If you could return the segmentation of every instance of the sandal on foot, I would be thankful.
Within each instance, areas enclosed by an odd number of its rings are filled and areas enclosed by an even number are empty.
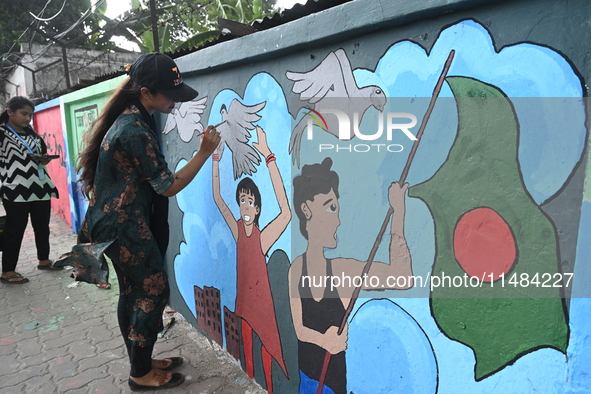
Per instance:
[[[29,278],[23,277],[20,273],[16,273],[16,274],[6,277],[0,277],[0,281],[3,283],[12,284],[23,284],[29,282]],[[14,280],[14,279],[18,279],[19,280]]]
[[[61,270],[64,268],[62,267],[54,267],[51,262],[50,264],[43,265],[39,265],[38,264],[37,269],[42,270],[47,270],[56,271]]]
[[[183,364],[184,361],[182,357],[165,357],[164,360],[171,360],[171,364],[164,368],[160,368],[161,370],[168,371],[178,367]]]
[[[163,385],[157,386],[140,385],[129,378],[127,383],[132,391],[147,391],[167,389],[175,387],[179,385],[184,382],[185,378],[184,374],[177,373],[173,373],[171,379]]]
[[[97,286],[98,288],[107,290],[111,288],[111,284],[109,283],[104,283],[102,284],[96,284],[96,288]]]

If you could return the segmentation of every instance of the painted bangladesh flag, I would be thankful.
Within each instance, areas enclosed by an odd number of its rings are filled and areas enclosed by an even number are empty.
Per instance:
[[[473,79],[462,77],[447,77],[447,81],[456,98],[458,111],[458,134],[446,161],[432,178],[409,189],[409,195],[423,200],[429,207],[435,223],[436,255],[431,276],[441,285],[431,292],[432,314],[443,333],[473,349],[476,358],[475,379],[480,380],[513,362],[522,355],[543,347],[550,347],[566,352],[568,331],[565,307],[561,295],[562,282],[556,280],[559,269],[556,229],[549,218],[528,194],[521,176],[518,158],[519,125],[511,103],[498,88]],[[467,281],[468,277],[478,277],[479,281]],[[457,277],[464,277],[460,286]]]

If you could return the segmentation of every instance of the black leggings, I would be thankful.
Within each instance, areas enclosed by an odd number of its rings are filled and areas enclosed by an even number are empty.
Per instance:
[[[47,260],[50,252],[49,235],[50,234],[49,225],[51,214],[51,205],[50,200],[37,201],[31,202],[14,202],[3,199],[3,203],[6,213],[5,232],[2,256],[2,272],[10,272],[15,271],[19,257],[20,251],[25,230],[27,226],[29,215],[33,227],[38,260]]]
[[[131,346],[129,339],[129,317],[127,313],[127,306],[128,300],[125,290],[125,277],[119,265],[119,244],[116,240],[106,251],[106,253],[112,261],[119,283],[119,298],[117,312],[118,322],[121,334],[125,342],[131,365],[130,376],[137,378],[147,375],[152,370],[152,355],[154,344],[143,347],[135,346]]]

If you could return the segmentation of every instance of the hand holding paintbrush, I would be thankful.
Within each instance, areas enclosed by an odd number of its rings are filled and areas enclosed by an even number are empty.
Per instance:
[[[205,153],[209,157],[214,151],[220,143],[221,139],[220,133],[216,129],[216,127],[223,123],[223,122],[215,126],[207,126],[203,132],[198,134],[198,136],[201,136],[201,142],[199,150]]]

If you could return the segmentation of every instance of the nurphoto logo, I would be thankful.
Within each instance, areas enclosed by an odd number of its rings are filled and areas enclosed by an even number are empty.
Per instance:
[[[391,142],[396,134],[403,133],[410,141],[417,141],[416,136],[409,130],[417,125],[417,117],[411,113],[403,112],[390,112],[386,113],[378,112],[377,117],[377,131],[372,134],[364,134],[359,129],[360,117],[358,112],[353,112],[353,121],[345,111],[334,109],[324,109],[316,110],[308,108],[306,130],[307,140],[313,140],[315,126],[336,136],[340,141],[349,141],[355,137],[362,141],[377,141],[374,143],[342,144],[319,144],[319,152],[325,151],[344,152],[357,152],[361,153],[372,151],[378,152],[385,151],[395,153],[403,151],[403,145]],[[378,143],[377,140],[384,139],[389,143]],[[338,130],[333,130],[336,125]]]

